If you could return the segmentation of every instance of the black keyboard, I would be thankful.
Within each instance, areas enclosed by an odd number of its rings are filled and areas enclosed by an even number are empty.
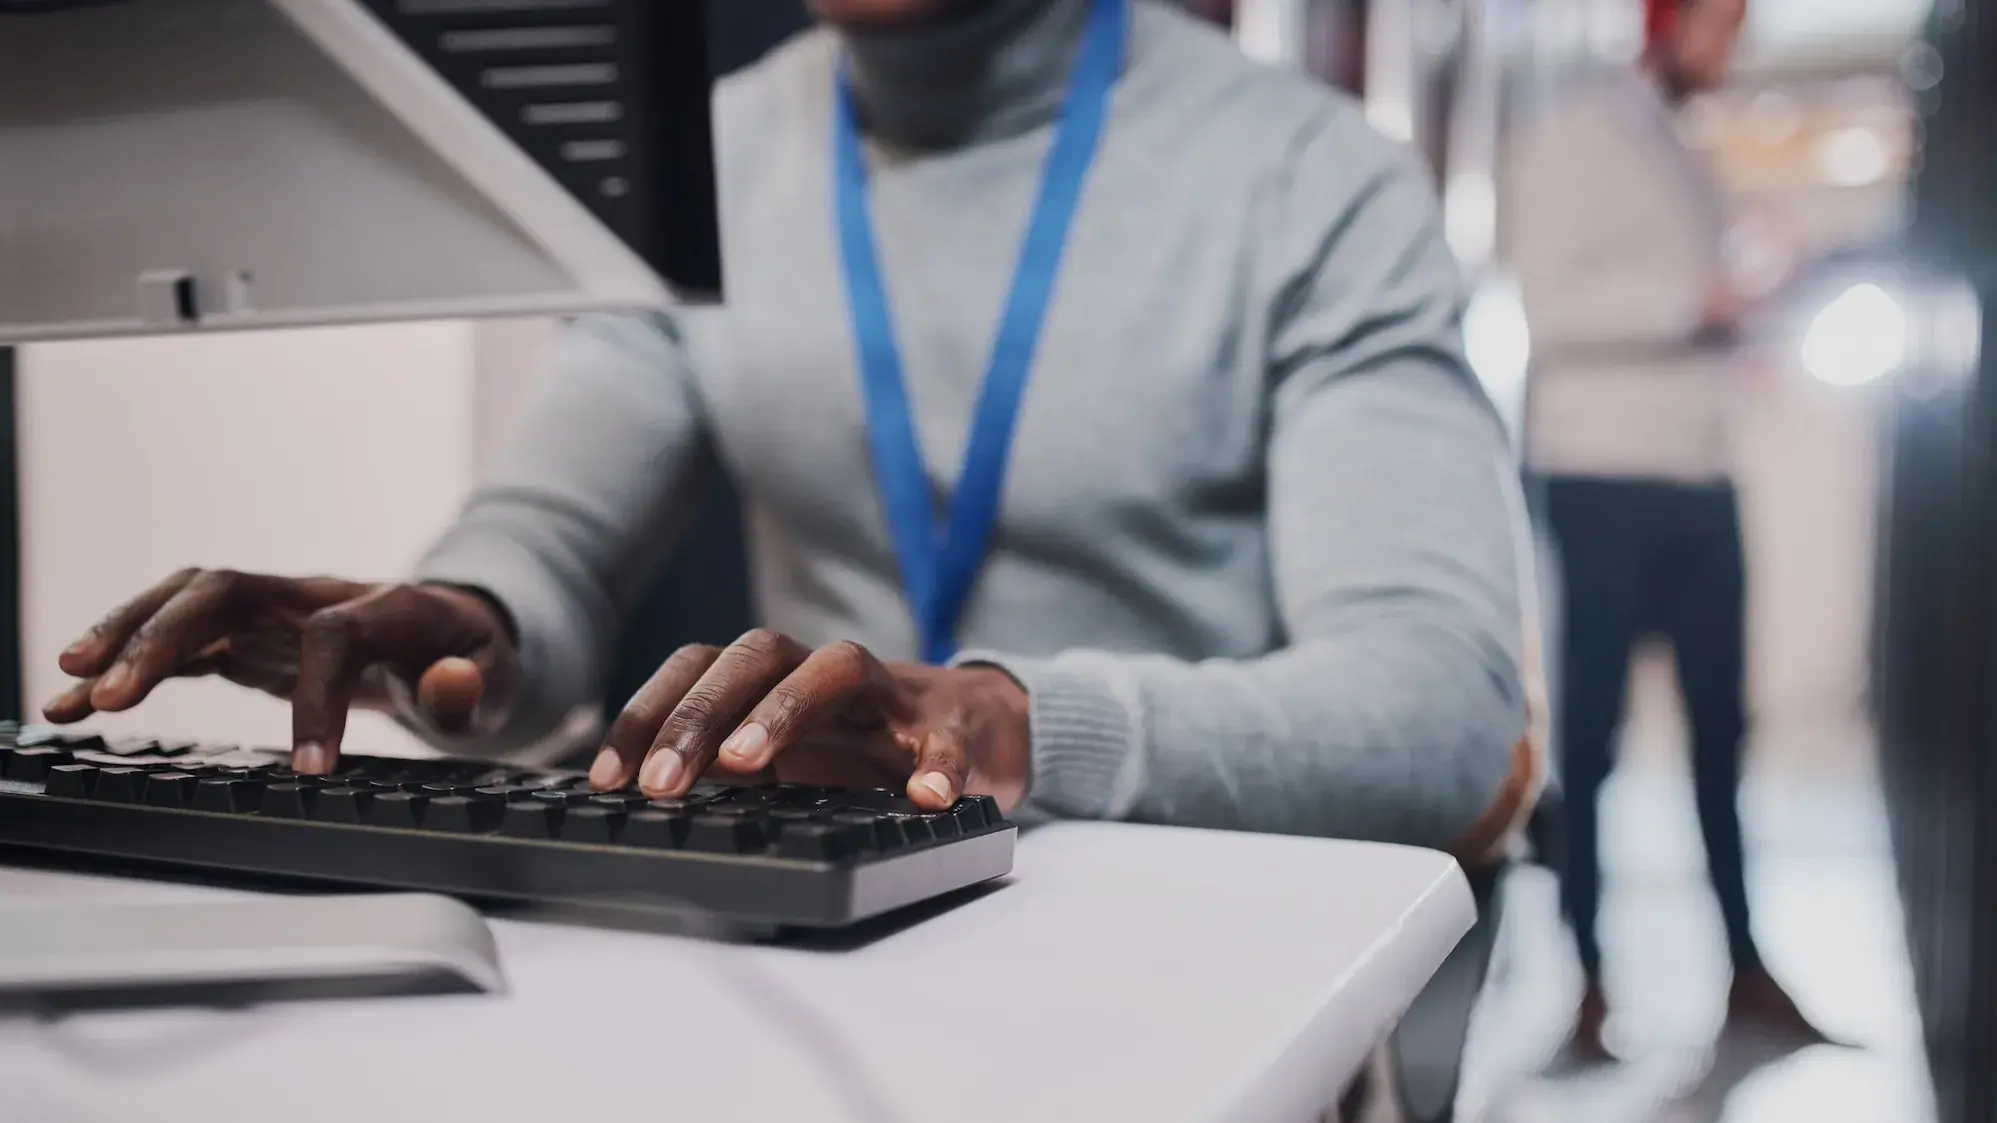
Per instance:
[[[966,797],[945,813],[924,813],[897,791],[820,788],[786,784],[746,787],[698,786],[682,800],[649,800],[637,792],[593,793],[580,772],[526,770],[482,761],[344,756],[334,775],[313,778],[292,772],[285,751],[94,735],[0,722],[0,861],[8,849],[105,858],[209,872],[350,886],[441,892],[475,901],[689,914],[766,926],[840,927],[1009,873],[1016,831],[989,797]]]

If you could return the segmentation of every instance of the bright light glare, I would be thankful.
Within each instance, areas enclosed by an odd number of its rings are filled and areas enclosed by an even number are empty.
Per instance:
[[[1876,283],[1855,284],[1822,309],[1808,328],[1801,349],[1801,363],[1812,376],[1834,386],[1857,386],[1874,382],[1893,374],[1905,361],[1909,340],[1908,316],[1901,302]]]
[[[1868,186],[1885,178],[1891,170],[1891,154],[1885,141],[1875,129],[1861,126],[1850,126],[1831,133],[1820,142],[1817,154],[1820,171],[1832,185],[1846,187]]]
[[[1464,312],[1464,341],[1468,363],[1500,410],[1509,419],[1521,409],[1531,360],[1531,341],[1523,300],[1516,285],[1508,280],[1492,277],[1477,287]]]

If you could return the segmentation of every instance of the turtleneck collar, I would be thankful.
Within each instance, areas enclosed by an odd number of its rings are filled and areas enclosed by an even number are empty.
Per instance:
[[[963,11],[914,28],[841,28],[859,111],[867,134],[895,146],[919,150],[934,150],[1002,140],[1026,133],[1055,117],[1061,105],[1093,0],[980,0]]]

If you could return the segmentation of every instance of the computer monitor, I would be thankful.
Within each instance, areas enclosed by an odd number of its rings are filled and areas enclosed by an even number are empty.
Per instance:
[[[44,339],[405,319],[653,308],[719,296],[722,284],[717,232],[706,6],[701,0],[0,0],[0,344]]]

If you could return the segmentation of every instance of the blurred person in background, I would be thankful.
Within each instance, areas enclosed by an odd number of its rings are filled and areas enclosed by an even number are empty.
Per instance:
[[[1504,430],[1461,355],[1461,287],[1427,176],[1413,155],[1371,132],[1357,106],[1304,76],[1250,63],[1214,28],[1164,4],[1118,0],[815,0],[822,23],[722,85],[716,100],[727,302],[700,314],[585,316],[567,329],[512,448],[409,583],[184,571],[114,611],[60,658],[77,683],[45,709],[56,722],[130,709],[170,677],[215,673],[291,700],[295,768],[333,772],[350,706],[390,708],[450,749],[502,754],[536,742],[601,696],[614,637],[690,513],[709,456],[725,464],[748,506],[757,601],[769,628],[672,655],[594,745],[593,784],[677,796],[706,774],[901,788],[924,809],[987,793],[1023,817],[1106,818],[1392,840],[1485,855],[1535,794],[1520,668],[1521,597]]]
[[[1747,0],[1650,0],[1646,7],[1646,48],[1636,68],[1571,93],[1523,137],[1512,168],[1512,258],[1523,288],[1538,364],[1529,398],[1528,463],[1544,479],[1546,512],[1562,559],[1564,624],[1556,730],[1569,835],[1563,894],[1586,980],[1571,1048],[1582,1059],[1608,1059],[1603,1033],[1608,1013],[1597,932],[1600,879],[1597,803],[1623,713],[1633,647],[1646,632],[1661,632],[1671,643],[1690,724],[1697,813],[1733,969],[1727,1017],[1815,1038],[1816,1032],[1765,968],[1751,931],[1737,802],[1740,754],[1746,730],[1744,693],[1745,591],[1741,528],[1729,457],[1731,400],[1745,365],[1740,329],[1754,302],[1728,261],[1729,207],[1714,169],[1679,138],[1676,113],[1687,99],[1726,81],[1745,20]]]

